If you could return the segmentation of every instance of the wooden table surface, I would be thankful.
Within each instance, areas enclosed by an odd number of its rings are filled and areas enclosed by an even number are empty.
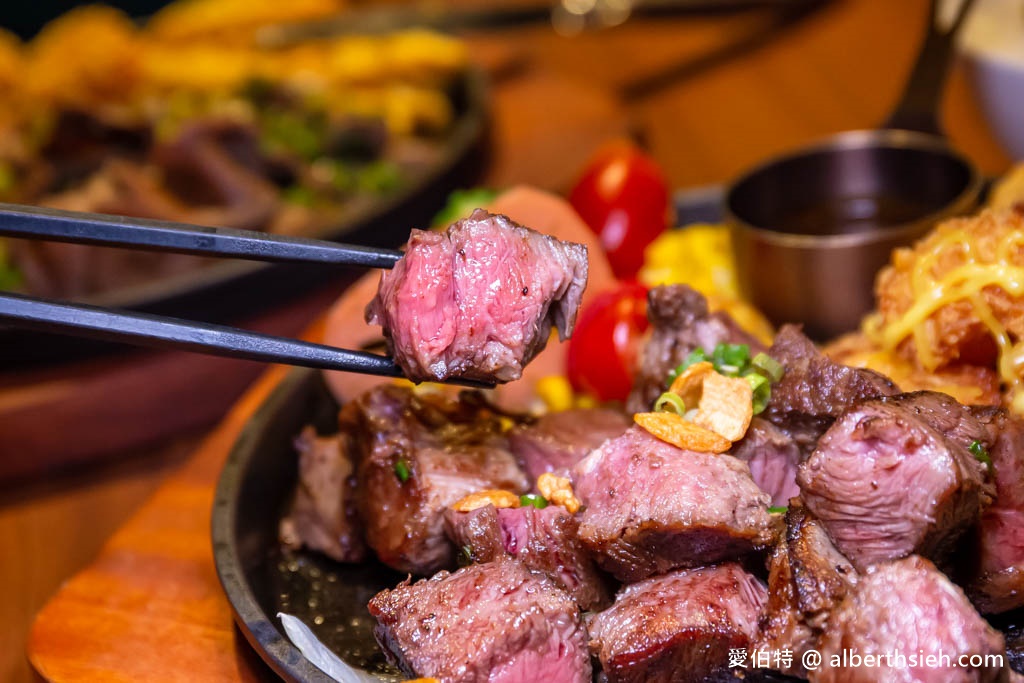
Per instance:
[[[765,33],[772,20],[767,14],[639,20],[605,32],[569,38],[538,26],[471,39],[474,55],[494,72],[494,156],[486,182],[495,186],[524,182],[563,190],[592,149],[605,138],[627,130],[644,140],[676,188],[725,182],[745,168],[773,154],[843,129],[872,127],[884,119],[904,82],[922,34],[927,0],[837,0],[801,20]],[[138,453],[127,453],[113,464],[0,491],[0,680],[25,681],[34,679],[24,654],[32,619],[63,582],[79,572],[46,608],[31,635],[33,661],[51,680],[261,680],[268,674],[232,628],[229,611],[216,582],[207,535],[209,505],[218,469],[241,425],[279,376],[272,372],[255,386],[211,435],[189,434]],[[959,64],[954,70],[942,110],[951,139],[989,175],[1003,171],[1010,162],[989,134]]]

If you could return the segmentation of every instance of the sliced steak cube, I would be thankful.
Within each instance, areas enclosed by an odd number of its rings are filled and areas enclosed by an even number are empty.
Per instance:
[[[522,562],[527,568],[546,574],[558,585],[569,593],[584,610],[600,609],[610,603],[610,595],[604,579],[578,539],[578,520],[562,507],[554,505],[541,509],[531,506],[497,509],[492,504],[469,512],[457,512],[449,509],[446,513],[446,527],[453,542],[475,562],[491,561],[506,553]]]
[[[772,652],[787,650],[794,652],[793,666],[782,672],[806,677],[801,657],[808,649],[812,649],[826,626],[831,612],[856,583],[858,576],[850,562],[835,548],[821,523],[801,505],[791,504],[786,514],[786,535],[773,554],[770,565],[768,603],[761,622],[761,629],[756,649]]]
[[[799,488],[796,483],[796,474],[803,455],[801,448],[791,436],[770,422],[759,417],[754,417],[744,437],[734,445],[730,454],[748,464],[754,481],[760,488],[771,496],[773,506],[786,506],[790,498],[799,495]]]
[[[997,681],[1003,674],[1002,667],[989,665],[974,668],[957,666],[960,655],[1002,655],[1005,651],[1003,637],[979,616],[961,590],[930,562],[918,556],[878,564],[869,570],[834,611],[818,648],[825,664],[808,675],[813,683],[873,683],[880,680],[897,682],[946,683]],[[850,662],[848,653],[882,658],[886,665],[858,666]],[[911,656],[921,657],[934,656],[936,661],[914,662]],[[835,656],[840,666],[826,665]]]
[[[838,548],[861,571],[876,563],[917,553],[941,561],[946,558],[961,535],[977,521],[983,506],[990,499],[984,467],[968,449],[969,443],[948,438],[937,427],[936,416],[920,409],[926,391],[911,394],[862,402],[845,412],[823,436],[811,457],[799,467],[798,480],[806,506],[822,521]],[[932,394],[928,398],[954,412],[966,412],[965,408],[946,395]],[[946,421],[959,423],[962,415]]]
[[[423,575],[454,566],[455,548],[444,533],[444,510],[468,494],[485,489],[504,489],[523,494],[530,486],[509,449],[499,418],[476,401],[456,401],[440,396],[418,396],[411,389],[383,384],[343,407],[341,424],[354,438],[358,452],[357,474],[358,478],[357,503],[367,542],[382,562],[398,570]]]
[[[652,333],[643,350],[641,360],[627,404],[629,413],[649,411],[660,394],[666,390],[669,372],[681,364],[692,351],[700,347],[710,354],[719,343],[748,344],[753,354],[765,349],[756,338],[745,331],[725,312],[710,313],[705,296],[685,285],[679,284],[654,287],[648,294],[647,316],[651,324]]]
[[[295,447],[299,454],[298,483],[289,511],[280,523],[279,534],[282,544],[293,549],[304,547],[320,552],[340,562],[360,562],[366,557],[366,550],[354,502],[356,481],[354,464],[351,459],[351,439],[344,433],[328,437],[319,437],[311,426],[307,426],[295,440]]]
[[[731,456],[685,451],[655,438],[637,426],[619,437],[604,443],[574,467],[575,494],[583,504],[579,534],[584,544],[592,551],[599,565],[621,580],[629,582],[681,567],[693,567],[739,557],[755,549],[769,545],[772,539],[771,519],[767,509],[771,499],[753,482],[746,464]]]
[[[471,565],[453,573],[443,572],[416,583],[404,582],[394,589],[382,591],[369,602],[369,611],[379,622],[374,634],[390,660],[410,676],[431,677],[450,683],[523,683],[546,680],[555,683],[590,683],[591,667],[579,609],[570,597],[545,577],[528,571],[521,563],[505,556],[489,563]]]
[[[822,353],[797,325],[784,325],[779,331],[768,354],[783,365],[785,371],[782,379],[772,385],[771,397],[764,415],[769,420],[789,433],[807,453],[814,449],[817,440],[838,416],[853,404],[861,400],[896,394],[899,390],[888,378],[871,370],[850,367],[834,362]]]
[[[989,452],[996,492],[995,501],[983,514],[975,533],[977,541],[976,566],[967,590],[978,609],[987,614],[1001,613],[1024,606],[1024,420],[1010,415],[1002,408],[975,409],[975,415],[982,421],[989,433]]]
[[[676,571],[626,586],[620,591],[612,607],[588,619],[591,651],[597,656],[610,683],[681,683],[731,679],[728,663],[729,651],[733,649],[747,650],[757,633],[758,618],[768,596],[763,583],[734,563],[726,563],[718,566]]]
[[[393,357],[410,379],[439,381],[455,377],[487,381],[506,382],[520,378],[524,366],[547,344],[552,327],[556,327],[562,340],[570,337],[587,279],[587,248],[583,245],[561,241],[525,228],[504,217],[478,209],[469,217],[452,224],[445,233],[413,230],[404,257],[389,271],[383,272],[377,296],[366,308],[366,322],[381,325]]]
[[[602,408],[574,409],[546,414],[532,424],[517,426],[509,432],[509,439],[512,448],[532,481],[545,472],[557,472],[563,475],[592,450],[607,440],[621,435],[631,424],[630,418],[620,411]]]

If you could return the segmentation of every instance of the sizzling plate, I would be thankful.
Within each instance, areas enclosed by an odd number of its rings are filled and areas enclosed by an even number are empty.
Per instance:
[[[390,678],[397,672],[387,666],[372,636],[373,621],[365,605],[378,590],[395,585],[405,577],[373,561],[357,566],[342,565],[312,553],[283,554],[277,538],[277,527],[297,478],[297,459],[292,442],[306,424],[313,424],[322,433],[336,432],[338,407],[316,370],[293,370],[246,424],[227,460],[218,483],[212,517],[212,534],[215,565],[239,627],[265,662],[285,680],[318,683],[332,680],[306,660],[284,635],[276,614],[283,611],[299,617],[334,651],[349,662]],[[675,199],[678,223],[715,222],[721,218],[719,186],[677,192]]]

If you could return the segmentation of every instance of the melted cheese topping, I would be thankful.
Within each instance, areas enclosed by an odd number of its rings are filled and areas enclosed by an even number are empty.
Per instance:
[[[984,297],[984,289],[996,286],[1014,298],[1024,296],[1024,267],[1013,263],[1014,256],[1024,245],[1024,231],[1008,230],[995,245],[995,258],[990,262],[983,261],[973,235],[962,228],[933,236],[927,251],[918,254],[910,275],[910,286],[913,304],[899,317],[886,322],[880,312],[865,318],[863,332],[884,351],[892,353],[905,339],[911,338],[921,366],[933,372],[941,362],[932,351],[934,327],[928,324],[930,317],[945,306],[959,302],[968,303],[977,319],[987,328],[998,348],[998,373],[1010,391],[1009,401],[1016,412],[1024,413],[1024,392],[1021,385],[1024,372],[1024,342],[1013,340]],[[939,276],[935,275],[940,258],[958,252],[963,262]]]

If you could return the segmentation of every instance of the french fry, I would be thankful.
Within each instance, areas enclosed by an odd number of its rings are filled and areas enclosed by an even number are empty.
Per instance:
[[[636,413],[633,420],[647,431],[659,439],[683,449],[709,453],[723,453],[731,448],[732,442],[711,430],[686,420],[681,416],[673,413],[663,412]]]
[[[506,490],[490,489],[476,492],[468,495],[451,505],[451,508],[459,512],[469,512],[492,504],[497,508],[515,508],[520,506],[520,499],[518,495]]]

